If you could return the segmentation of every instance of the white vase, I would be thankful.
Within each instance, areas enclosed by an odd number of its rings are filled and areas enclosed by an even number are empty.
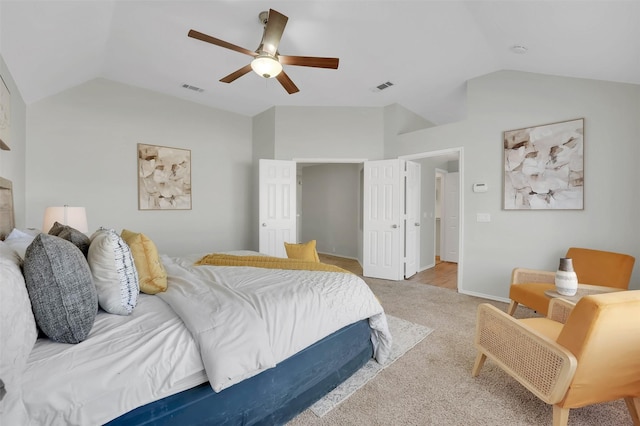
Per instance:
[[[560,295],[569,296],[573,296],[576,294],[578,287],[578,279],[572,265],[572,259],[568,258],[561,258],[559,267],[555,275],[555,282],[556,290]]]

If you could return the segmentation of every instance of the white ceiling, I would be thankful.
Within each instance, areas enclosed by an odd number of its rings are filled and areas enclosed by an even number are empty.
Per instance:
[[[466,80],[494,71],[506,69],[640,84],[640,1],[632,1],[432,1],[329,1],[231,1],[116,1],[0,0],[0,51],[27,105],[99,76],[253,117],[272,106],[382,106],[398,103],[438,125],[465,117],[464,90]],[[289,96],[275,79],[266,80],[251,72],[228,85],[217,80],[250,62],[249,56],[186,37],[190,28],[254,51],[263,35],[258,13],[271,7],[290,18],[278,50],[285,55],[340,57],[339,70],[285,66],[285,70],[301,91]],[[528,47],[528,54],[513,54],[509,48],[517,43]],[[377,93],[371,88],[390,80],[395,85]],[[185,83],[205,89],[200,94],[180,87]]]

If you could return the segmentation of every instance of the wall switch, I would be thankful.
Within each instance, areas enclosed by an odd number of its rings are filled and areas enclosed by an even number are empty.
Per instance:
[[[477,212],[476,217],[477,222],[489,222],[491,221],[491,217],[489,213],[478,213]]]

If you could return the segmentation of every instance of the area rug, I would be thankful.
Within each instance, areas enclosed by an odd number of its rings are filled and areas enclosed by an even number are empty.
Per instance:
[[[377,375],[381,371],[390,365],[430,334],[433,329],[417,324],[389,315],[387,315],[388,324],[393,340],[391,354],[387,363],[382,365],[373,360],[368,361],[362,368],[357,371],[348,379],[309,408],[317,417],[322,417],[348,398],[360,388]]]

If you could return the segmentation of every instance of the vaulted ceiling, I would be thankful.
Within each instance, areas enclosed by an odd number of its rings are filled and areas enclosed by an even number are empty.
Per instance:
[[[384,106],[396,103],[439,125],[465,117],[465,82],[472,78],[503,69],[640,84],[640,2],[636,1],[390,1],[366,0],[344,1],[177,1],[116,1],[0,0],[0,51],[27,105],[97,77],[101,77],[250,116],[274,106]],[[277,81],[249,73],[229,85],[218,80],[250,62],[250,56],[187,37],[190,28],[253,51],[258,47],[263,29],[257,15],[270,7],[289,17],[278,51],[285,55],[340,57],[339,69],[333,70],[285,65],[285,71],[301,91],[289,96]],[[373,89],[386,81],[394,85],[380,92]],[[526,54],[513,52],[513,45],[525,46]],[[186,84],[204,89],[200,92],[183,88]]]

